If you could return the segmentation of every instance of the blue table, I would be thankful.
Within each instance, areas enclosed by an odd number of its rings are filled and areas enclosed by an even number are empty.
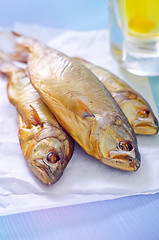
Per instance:
[[[106,239],[111,240],[135,240],[133,239],[155,240],[159,239],[159,229],[158,225],[159,217],[159,193],[152,195],[127,197],[123,198],[77,205],[30,212],[0,217],[0,240],[30,240],[65,239],[100,240]],[[1,6],[0,23],[1,27],[12,28],[16,20],[25,23],[35,23],[46,26],[58,28],[80,30],[88,30],[108,28],[108,4],[107,0],[94,1],[88,0],[72,1],[74,0],[57,0],[59,1],[51,0],[42,1],[34,0],[22,1],[18,0],[12,1],[6,0],[1,2]],[[149,79],[153,94],[156,102],[159,102],[159,81],[154,77]],[[158,105],[158,112],[159,110],[159,103]]]

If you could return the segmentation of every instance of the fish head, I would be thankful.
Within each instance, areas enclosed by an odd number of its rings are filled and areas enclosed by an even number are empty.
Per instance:
[[[73,151],[73,147],[69,150],[68,145],[72,146],[69,141],[71,141],[64,132],[60,132],[60,130],[56,128],[49,126],[48,128],[44,128],[39,132],[35,136],[31,141],[28,147],[28,152],[27,150],[26,158],[28,159],[29,165],[29,166],[34,174],[45,184],[49,185],[53,184],[58,181],[67,165],[72,155]]]
[[[99,142],[96,142],[96,146],[98,150],[98,155],[100,156],[100,160],[104,163],[114,168],[127,171],[136,171],[140,166],[140,156],[137,145],[137,141],[133,130],[129,124],[125,123],[120,116],[115,116],[112,114],[106,114],[108,115],[96,117],[96,121],[98,122],[98,128],[94,133],[94,134],[98,134],[99,138]]]
[[[156,117],[154,115],[150,107],[146,106],[141,106],[140,108],[139,106],[137,110],[136,108],[136,119],[132,120],[132,126],[136,134],[153,135],[157,134],[158,132],[159,127],[158,126],[158,121]]]
[[[120,91],[112,94],[115,99],[128,119],[136,134],[152,135],[157,134],[158,130],[158,122],[151,108],[147,102],[139,95],[133,92],[129,91]]]

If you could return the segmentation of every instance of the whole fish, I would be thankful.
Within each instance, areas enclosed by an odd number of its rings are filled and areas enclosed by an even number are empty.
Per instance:
[[[78,60],[85,66],[93,73],[98,77],[98,79],[102,82],[112,95],[119,105],[122,110],[125,114],[134,130],[136,134],[152,135],[157,134],[158,130],[158,122],[150,106],[144,98],[127,84],[120,79],[109,71],[103,68],[90,63],[78,57],[74,59]]]
[[[81,64],[80,64],[75,60],[56,50],[48,47],[41,43],[33,39],[26,37],[18,37],[17,40],[18,44],[29,51],[28,65],[27,69],[31,82],[50,109],[56,117],[58,121],[67,131],[82,147],[87,153],[98,159],[105,164],[118,169],[129,171],[136,171],[140,165],[140,155],[138,150],[136,137],[132,128],[127,119],[111,95],[97,77]]]
[[[26,75],[25,71],[14,65],[10,63],[0,63],[0,72],[9,75],[9,80],[7,89],[8,95],[10,101],[16,108],[18,112],[19,128],[19,139],[22,150],[25,157],[31,170],[43,183],[48,185],[53,184],[59,180],[72,156],[74,147],[74,141],[59,124],[49,109],[40,97],[38,93],[31,84],[29,79]]]

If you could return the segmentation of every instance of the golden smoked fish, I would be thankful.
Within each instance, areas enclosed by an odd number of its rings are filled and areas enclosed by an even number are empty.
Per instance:
[[[27,70],[33,85],[40,94],[42,98],[56,117],[58,121],[68,132],[82,147],[87,153],[98,159],[105,164],[118,169],[129,171],[136,171],[140,165],[140,155],[138,150],[136,137],[132,128],[127,119],[111,95],[97,77],[81,64],[80,64],[75,60],[56,50],[48,47],[33,39],[26,37],[18,37],[17,40],[21,47],[25,47],[29,52],[28,65]]]
[[[90,63],[82,59],[77,57],[76,59],[78,60],[85,66],[93,73],[97,76],[97,77],[105,86],[112,95],[128,119],[136,134],[152,135],[157,134],[158,130],[158,122],[151,108],[144,98],[138,93],[131,88],[131,87],[116,76],[107,70],[103,68]]]
[[[9,75],[9,79],[7,91],[10,102],[15,106],[18,112],[19,116],[19,139],[22,150],[30,168],[35,175],[45,184],[49,185],[53,184],[58,181],[65,169],[67,165],[71,158],[73,152],[74,146],[74,141],[59,124],[49,109],[40,97],[38,93],[31,84],[29,79],[26,75],[24,70],[10,63],[0,64],[0,72]]]

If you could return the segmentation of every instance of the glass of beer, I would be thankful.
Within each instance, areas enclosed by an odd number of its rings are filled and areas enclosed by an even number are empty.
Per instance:
[[[155,76],[159,75],[159,0],[109,0],[110,35],[111,51],[114,57],[119,60],[122,66],[128,71],[134,74],[144,76]]]

